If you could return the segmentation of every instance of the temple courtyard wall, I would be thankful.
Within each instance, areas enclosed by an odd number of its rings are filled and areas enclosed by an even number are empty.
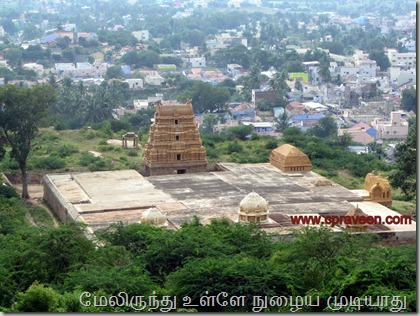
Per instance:
[[[262,228],[269,232],[281,234],[287,234],[299,226],[291,224],[290,216],[295,215],[343,215],[356,206],[360,208],[368,215],[395,216],[399,214],[376,202],[363,201],[361,196],[311,171],[291,174],[286,173],[268,163],[248,164],[223,163],[218,166],[221,171],[144,177],[134,170],[107,171],[66,174],[47,174],[44,178],[44,197],[63,222],[73,220],[86,223],[92,231],[108,227],[112,223],[139,223],[143,212],[152,207],[157,207],[167,217],[169,229],[178,229],[182,223],[191,221],[194,216],[198,216],[204,225],[212,220],[225,218],[232,222],[238,222],[239,202],[250,192],[256,192],[268,201],[269,222],[260,224]],[[416,240],[416,222],[409,225],[370,225],[368,231],[379,233],[395,240]],[[340,232],[344,228],[336,226],[333,230]]]

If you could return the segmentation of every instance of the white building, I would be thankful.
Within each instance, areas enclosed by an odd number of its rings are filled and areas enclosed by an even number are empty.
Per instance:
[[[402,70],[398,67],[391,67],[389,71],[390,75],[390,82],[397,86],[400,86],[407,83],[416,83],[416,69],[414,68],[407,70]]]
[[[164,78],[162,76],[158,75],[147,75],[145,78],[145,83],[150,85],[159,86],[164,82]]]
[[[397,67],[406,68],[404,69],[412,68],[416,66],[416,54],[415,52],[403,53],[398,53],[396,49],[388,49],[387,54],[387,55],[392,67]]]
[[[55,73],[62,77],[85,78],[89,78],[91,77],[96,78],[100,78],[104,76],[108,67],[108,63],[103,63],[99,61],[95,61],[93,65],[89,63],[77,63],[76,65],[72,63],[56,63],[54,69]]]
[[[143,89],[143,80],[139,78],[140,79],[126,79],[125,82],[128,83],[130,89],[137,90]]]
[[[194,0],[193,5],[194,3],[194,8],[199,8],[199,7],[203,8],[207,8],[208,6],[208,1],[206,0]]]
[[[27,69],[32,70],[36,72],[38,76],[40,76],[44,73],[44,69],[43,65],[35,63],[28,63],[21,66],[25,69]]]
[[[408,122],[404,119],[401,118],[401,113],[395,111],[391,113],[391,121],[383,121],[377,118],[376,117],[372,123],[372,127],[377,131],[377,139],[405,139],[408,134]]]
[[[364,60],[360,60],[359,63],[359,70],[360,68],[359,74],[363,76],[372,77],[376,77],[377,73],[377,64],[375,60],[372,60],[366,59]]]
[[[150,39],[150,35],[148,30],[142,30],[138,31],[133,31],[132,34],[138,41],[148,41]]]
[[[201,68],[206,67],[206,58],[204,57],[200,57],[196,58],[190,58],[190,63],[192,68]]]

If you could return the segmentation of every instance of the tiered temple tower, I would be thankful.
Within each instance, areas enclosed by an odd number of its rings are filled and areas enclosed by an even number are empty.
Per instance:
[[[146,170],[149,175],[179,174],[199,172],[203,172],[207,170],[206,152],[202,144],[197,125],[194,121],[194,115],[191,100],[184,104],[164,104],[160,101],[156,102],[156,110],[154,118],[154,122],[151,126],[149,134],[149,138],[144,151],[144,163]]]

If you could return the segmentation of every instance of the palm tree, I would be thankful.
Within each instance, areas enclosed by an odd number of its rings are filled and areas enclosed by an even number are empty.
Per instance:
[[[275,121],[276,131],[281,132],[288,128],[292,125],[289,119],[289,116],[285,110],[284,111],[280,116],[279,116],[275,118]]]
[[[104,88],[100,87],[95,92],[87,95],[85,99],[84,108],[84,123],[96,123],[101,122],[107,119],[112,118],[112,110],[114,107],[114,103],[111,95]]]

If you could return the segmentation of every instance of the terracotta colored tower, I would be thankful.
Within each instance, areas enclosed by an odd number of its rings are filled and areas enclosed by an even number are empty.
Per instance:
[[[202,144],[197,125],[194,121],[194,115],[191,100],[184,104],[163,104],[159,100],[156,104],[156,110],[154,118],[154,122],[151,126],[149,133],[149,138],[144,150],[144,163],[146,170],[149,175],[179,174],[199,172],[203,172],[207,170],[206,152]]]

